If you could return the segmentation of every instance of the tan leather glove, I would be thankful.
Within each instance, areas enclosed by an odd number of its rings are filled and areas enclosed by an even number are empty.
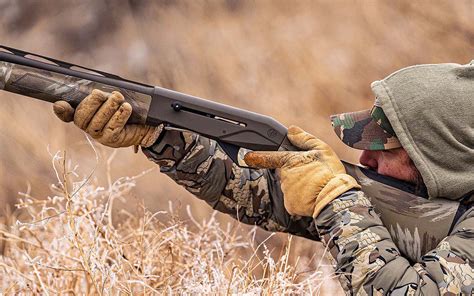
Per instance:
[[[343,193],[353,188],[361,188],[356,180],[351,176],[347,174],[343,165],[335,153],[330,146],[300,128],[292,125],[288,130],[288,137],[291,143],[303,151],[296,151],[250,152],[245,155],[244,159],[247,165],[258,168],[280,168],[281,185],[284,196],[284,205],[288,212],[292,215],[308,216],[317,217],[323,208],[334,199]]]
[[[138,145],[145,147],[151,146],[157,139],[162,128],[143,125],[131,124],[126,124],[132,112],[132,108],[130,104],[126,102],[122,94],[115,91],[110,94],[97,90],[93,90],[91,94],[84,99],[77,107],[76,110],[66,101],[59,101],[54,103],[53,110],[57,117],[66,122],[74,121],[77,126],[86,132],[103,145],[116,148]]]

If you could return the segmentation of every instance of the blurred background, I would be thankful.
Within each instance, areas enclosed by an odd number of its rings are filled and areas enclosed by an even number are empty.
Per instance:
[[[343,159],[357,163],[358,152],[343,146],[332,131],[328,117],[332,114],[371,108],[373,100],[369,84],[403,67],[415,64],[448,62],[467,63],[474,58],[474,0],[444,1],[425,0],[421,1],[282,1],[257,0],[251,1],[156,1],[134,0],[125,1],[99,0],[68,1],[0,0],[0,43],[10,46],[116,74],[129,79],[156,85],[272,116],[286,125],[296,124],[327,141]],[[134,154],[131,149],[118,149],[114,157],[108,162],[113,150],[97,145],[100,158],[97,165],[94,153],[81,132],[71,124],[66,124],[55,119],[50,104],[0,91],[0,201],[4,204],[14,204],[19,192],[29,191],[32,196],[41,198],[52,194],[49,186],[56,178],[51,163],[51,155],[60,150],[66,150],[72,162],[79,165],[79,172],[86,175],[95,170],[93,178],[98,182],[106,184],[109,171],[112,180],[124,176],[132,176],[155,166],[140,153]],[[190,204],[196,219],[203,219],[211,213],[209,207],[175,184],[156,168],[139,180],[138,185],[127,204],[130,209],[144,201],[146,206],[153,211],[167,208],[170,200],[180,209]],[[293,254],[303,262],[322,250],[320,245],[303,239],[295,239]],[[280,251],[287,237],[281,233],[269,242]],[[336,284],[330,282],[327,291],[338,289]],[[269,235],[262,231],[258,234],[262,240]],[[226,216],[220,215],[222,221],[231,221]]]

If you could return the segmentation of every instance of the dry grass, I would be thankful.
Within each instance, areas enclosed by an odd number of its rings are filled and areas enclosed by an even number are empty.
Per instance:
[[[141,214],[137,215],[125,210],[116,216],[111,214],[116,200],[127,198],[137,179],[143,175],[117,179],[105,187],[100,187],[92,181],[91,175],[81,179],[64,154],[57,153],[52,160],[57,181],[53,186],[56,195],[43,199],[34,198],[26,191],[18,201],[16,215],[9,215],[0,226],[0,245],[3,254],[0,258],[0,288],[3,294],[94,294],[98,295],[139,294],[258,294],[263,295],[300,293],[318,295],[324,279],[330,279],[330,273],[323,275],[321,265],[314,270],[298,271],[297,266],[289,263],[292,236],[275,260],[265,242],[255,245],[255,230],[243,235],[239,233],[237,223],[220,225],[213,215],[201,222],[196,221],[188,207],[188,221],[184,221],[175,214],[171,202],[168,211],[150,212],[140,205]]]
[[[399,68],[417,63],[468,62],[474,58],[474,1],[417,0],[384,1],[350,0],[300,0],[296,1],[280,0],[143,1],[88,0],[76,1],[0,0],[0,37],[1,43],[118,74],[128,78],[162,86],[270,115],[287,124],[297,124],[324,139],[346,160],[357,161],[357,152],[346,148],[332,132],[328,118],[330,114],[370,108],[373,100],[369,85]],[[46,147],[56,150],[66,149],[80,166],[76,171],[83,176],[96,166],[93,184],[105,184],[108,191],[115,180],[127,175],[134,175],[153,165],[140,154],[134,155],[127,149],[97,148],[101,160],[97,165],[83,136],[74,126],[61,123],[54,118],[49,104],[0,91],[0,202],[17,204],[17,193],[29,186],[31,195],[44,198],[50,195],[49,184],[57,178],[50,168],[51,159]],[[183,218],[182,225],[188,225],[197,238],[200,230],[187,218],[186,205],[190,204],[196,221],[208,220],[212,213],[210,208],[155,170],[136,181],[138,186],[126,195],[124,206],[117,198],[114,208],[130,210],[130,202],[143,203],[153,212],[166,210],[168,201],[173,200],[175,215]],[[321,258],[322,248],[320,244],[295,237],[288,261],[292,267],[299,261],[299,270],[314,269],[318,266],[311,258]],[[236,231],[250,247],[238,249],[243,261],[251,256],[240,251],[256,249],[264,240],[276,259],[287,242],[287,235],[275,234],[267,241],[268,233],[258,230],[254,240],[247,237],[250,227],[242,226],[243,231]],[[18,248],[19,256],[28,245],[18,243],[6,245],[9,253]],[[326,281],[323,290],[334,296],[335,281]],[[133,212],[129,225],[137,225],[144,215]],[[16,235],[34,241],[24,229],[21,234],[15,225],[12,230]],[[232,220],[224,215],[216,214],[216,219],[223,225]],[[65,227],[63,214],[54,220],[61,230]],[[44,234],[51,242],[54,232],[45,228]],[[24,257],[14,257],[22,267],[27,261]],[[169,214],[158,214],[157,218],[170,220]],[[112,153],[117,153],[113,162],[106,161]],[[46,271],[40,266],[36,266],[43,275]],[[1,281],[14,280],[2,276]]]

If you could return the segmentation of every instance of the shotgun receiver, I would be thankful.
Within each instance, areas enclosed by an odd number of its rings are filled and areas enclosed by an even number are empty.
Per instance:
[[[217,141],[222,148],[235,163],[245,167],[240,153],[241,148],[253,150],[296,150],[288,140],[286,127],[270,117],[195,97],[170,90],[124,79],[118,76],[0,45],[0,89],[50,102],[66,100],[75,108],[94,88],[107,92],[120,91],[132,106],[133,110],[129,123],[155,125],[162,124],[191,131]],[[361,184],[362,189],[371,200],[385,225],[389,230],[395,242],[403,253],[416,262],[419,256],[432,249],[448,234],[452,226],[466,208],[458,202],[442,199],[427,199],[427,193],[416,192],[412,184],[381,175],[362,167],[343,162],[348,174],[352,175]],[[318,236],[310,238],[318,241]]]

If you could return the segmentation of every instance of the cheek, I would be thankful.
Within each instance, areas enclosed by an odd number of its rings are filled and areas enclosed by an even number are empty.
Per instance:
[[[413,182],[413,176],[411,167],[404,158],[398,157],[392,157],[392,155],[383,155],[386,157],[382,157],[379,161],[378,173],[384,175],[394,177],[394,178],[406,181]]]
[[[394,164],[383,160],[379,160],[377,171],[379,174],[391,176],[397,175],[395,176],[399,176],[398,169]]]

